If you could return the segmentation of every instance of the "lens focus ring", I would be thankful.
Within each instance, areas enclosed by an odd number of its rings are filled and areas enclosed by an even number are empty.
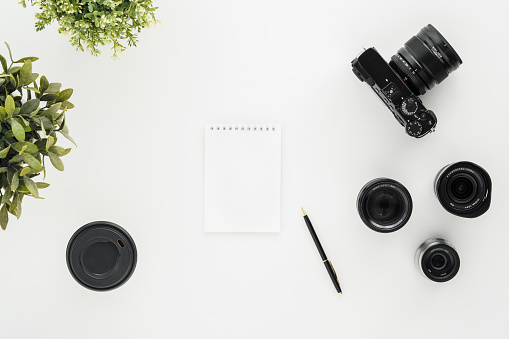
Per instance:
[[[421,95],[435,86],[447,78],[450,73],[457,69],[462,62],[461,58],[443,36],[432,25],[428,25],[419,31],[419,33],[408,40],[403,47],[399,49],[397,54],[392,57],[389,64],[395,72],[399,74],[402,79],[408,78],[407,86],[413,91],[415,95]]]

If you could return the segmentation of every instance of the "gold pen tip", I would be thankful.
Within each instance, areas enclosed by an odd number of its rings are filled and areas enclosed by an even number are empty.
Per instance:
[[[302,213],[303,211],[303,216],[306,216],[306,213],[302,207],[301,206]]]
[[[342,292],[339,292],[339,295],[342,295]]]

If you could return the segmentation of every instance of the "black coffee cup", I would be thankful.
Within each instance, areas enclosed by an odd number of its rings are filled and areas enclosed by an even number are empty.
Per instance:
[[[71,274],[78,283],[89,289],[97,291],[106,291],[114,289],[124,284],[132,275],[136,266],[137,258],[137,252],[135,244],[128,232],[121,227],[111,222],[105,221],[96,221],[87,224],[77,230],[71,238],[67,246],[66,257],[68,267]]]

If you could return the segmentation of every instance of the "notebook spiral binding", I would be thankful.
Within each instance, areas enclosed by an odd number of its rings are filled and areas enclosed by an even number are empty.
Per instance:
[[[277,130],[278,126],[270,124],[212,124],[207,126],[208,129],[218,131],[243,131],[264,132],[271,132]]]

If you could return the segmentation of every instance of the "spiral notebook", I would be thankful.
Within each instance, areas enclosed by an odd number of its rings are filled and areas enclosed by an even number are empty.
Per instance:
[[[281,215],[281,124],[208,124],[205,127],[205,223],[204,228],[205,232],[279,232]]]

